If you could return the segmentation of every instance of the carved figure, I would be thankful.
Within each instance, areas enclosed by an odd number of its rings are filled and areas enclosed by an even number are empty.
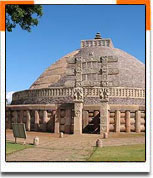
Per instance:
[[[75,112],[75,117],[80,117],[80,112],[81,111],[77,110]]]
[[[83,88],[77,87],[79,88],[74,88],[73,94],[74,100],[78,101],[83,100]]]
[[[108,100],[109,92],[110,91],[106,88],[103,88],[99,90],[99,93],[100,99],[104,100]]]

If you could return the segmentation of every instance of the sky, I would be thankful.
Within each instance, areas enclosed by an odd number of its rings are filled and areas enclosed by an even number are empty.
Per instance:
[[[39,23],[37,27],[33,27],[31,32],[24,31],[18,26],[11,32],[6,32],[6,92],[25,90],[29,88],[32,84],[44,71],[47,68],[56,61],[68,53],[80,48],[80,41],[94,38],[97,32],[101,33],[102,38],[111,38],[115,48],[118,48],[130,54],[138,59],[145,64],[145,5],[43,5],[43,16],[39,19]]]

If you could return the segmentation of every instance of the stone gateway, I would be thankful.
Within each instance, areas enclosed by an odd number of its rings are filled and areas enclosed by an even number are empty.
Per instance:
[[[95,39],[81,41],[81,48],[65,56],[52,65],[31,85],[30,89],[14,93],[11,105],[7,105],[6,110],[6,128],[12,128],[11,123],[25,123],[26,130],[31,131],[41,131],[45,132],[83,134],[81,133],[102,134],[107,134],[110,132],[134,132],[139,133],[145,131],[145,65],[134,57],[123,51],[114,47],[111,39],[105,39],[101,37],[100,33],[97,33]]]

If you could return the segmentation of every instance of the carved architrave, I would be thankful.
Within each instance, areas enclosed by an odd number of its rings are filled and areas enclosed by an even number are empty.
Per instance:
[[[82,70],[82,74],[89,74],[94,73],[98,73],[97,68],[86,68]]]
[[[101,86],[103,87],[108,86],[108,71],[107,60],[108,56],[102,56],[101,58],[100,56],[101,66]]]
[[[100,58],[101,62],[103,65],[107,64],[107,60],[108,56],[101,56]]]
[[[108,68],[108,75],[115,75],[119,74],[119,69],[117,68]]]
[[[79,73],[77,72],[81,73],[82,71],[82,64],[81,63],[77,63],[76,66],[76,73]]]
[[[67,61],[69,64],[75,64],[76,61],[74,57],[70,58],[68,58]]]
[[[66,71],[66,75],[70,76],[74,76],[75,74],[75,73],[74,69],[72,69],[68,68]]]
[[[81,63],[82,59],[82,58],[83,57],[79,56],[75,58],[76,63]]]
[[[109,89],[107,88],[102,88],[100,89],[99,90],[99,96],[102,102],[103,101],[108,101],[109,99]]]
[[[100,86],[100,82],[99,81],[95,81],[86,80],[82,81],[82,86],[90,86],[92,87],[96,86]]]
[[[118,62],[118,57],[114,56],[108,56],[108,63],[114,62]]]
[[[100,62],[100,58],[96,58],[96,57],[89,56],[88,58],[84,58],[83,57],[82,62]]]
[[[82,81],[82,74],[80,73],[76,73],[76,81]]]
[[[102,81],[107,81],[107,73],[103,73],[105,74],[102,74]]]
[[[73,89],[73,98],[75,102],[82,102],[83,100],[83,88],[79,87],[77,87]]]

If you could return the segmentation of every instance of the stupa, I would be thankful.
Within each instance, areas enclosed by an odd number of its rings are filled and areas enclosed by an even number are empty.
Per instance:
[[[101,37],[100,33],[97,33],[94,39],[81,41],[81,48],[70,53],[60,59],[45,70],[31,86],[28,90],[21,91],[14,93],[11,105],[8,105],[6,109],[7,127],[11,129],[11,123],[14,122],[25,123],[28,131],[43,131],[59,133],[60,132],[77,134],[88,133],[96,133],[102,134],[112,132],[135,132],[137,133],[145,131],[145,65],[137,59],[129,54],[121,50],[114,47],[111,39]]]

